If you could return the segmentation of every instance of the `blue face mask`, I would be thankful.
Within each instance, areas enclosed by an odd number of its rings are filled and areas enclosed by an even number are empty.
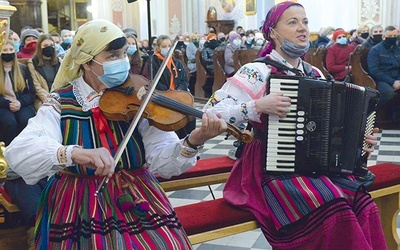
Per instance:
[[[117,87],[118,86],[124,83],[128,76],[130,67],[129,61],[127,57],[125,57],[125,58],[112,61],[108,61],[101,63],[97,62],[96,60],[92,59],[96,64],[102,65],[104,73],[102,76],[97,75],[92,69],[92,71],[98,78],[101,82],[109,88]]]
[[[236,46],[240,47],[242,43],[242,41],[240,40],[234,40],[233,42]]]
[[[16,41],[13,42],[15,52],[18,52],[20,47],[20,42]]]
[[[71,44],[73,39],[71,38],[73,37],[66,37],[63,39],[63,43],[67,44]]]
[[[260,46],[263,45],[264,41],[262,40],[258,40],[257,39],[256,44]]]
[[[130,56],[132,56],[137,50],[137,45],[129,45],[127,50],[127,54]]]
[[[342,45],[346,45],[347,43],[347,38],[346,37],[342,37],[338,39],[337,38],[337,43]]]

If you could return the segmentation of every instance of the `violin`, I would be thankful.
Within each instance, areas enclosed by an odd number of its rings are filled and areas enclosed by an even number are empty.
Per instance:
[[[161,91],[155,90],[152,95],[150,101],[146,106],[144,111],[142,117],[148,119],[150,125],[152,125],[164,131],[175,131],[185,126],[193,117],[202,118],[203,112],[194,107],[194,98],[189,92],[185,91],[175,90]],[[140,97],[141,93],[150,82],[143,76],[135,74],[131,74],[125,82],[125,83],[118,87],[106,90],[100,99],[99,106],[106,118],[113,121],[130,121],[136,114],[142,102]],[[252,136],[249,131],[242,131],[232,124],[227,123],[227,132],[241,141],[246,143],[252,141]]]

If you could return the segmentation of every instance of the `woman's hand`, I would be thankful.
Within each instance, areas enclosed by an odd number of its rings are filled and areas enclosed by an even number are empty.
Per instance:
[[[255,104],[256,110],[259,113],[270,114],[276,115],[282,118],[287,116],[286,115],[290,112],[289,108],[291,105],[291,100],[290,98],[279,93],[274,93],[264,96],[257,100],[255,100]]]
[[[378,141],[376,136],[374,134],[378,132],[379,132],[379,128],[374,128],[371,135],[367,135],[365,138],[365,142],[371,145],[371,147],[365,148],[364,147],[364,151],[368,153],[368,159],[370,159],[371,155],[371,154],[374,150],[374,146],[377,145]]]
[[[11,112],[16,112],[20,110],[21,104],[18,100],[13,100],[15,101],[10,102],[9,107]]]
[[[100,176],[106,176],[111,177],[114,172],[114,160],[111,154],[106,148],[86,149],[76,147],[72,149],[71,155],[73,163],[82,165],[85,167],[90,168],[95,170],[95,175]]]
[[[222,119],[221,120],[220,115],[216,115],[208,111],[205,111],[202,117],[202,123],[201,127],[196,129],[191,132],[189,139],[190,143],[194,145],[200,145],[204,143],[208,140],[218,135],[219,135],[227,130],[227,126],[226,122]]]

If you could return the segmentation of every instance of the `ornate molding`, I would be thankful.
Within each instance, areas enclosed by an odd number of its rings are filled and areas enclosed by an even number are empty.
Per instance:
[[[124,9],[124,2],[121,0],[113,0],[112,3],[112,10],[115,12],[122,12]]]
[[[360,18],[361,24],[371,24],[369,25],[381,24],[382,20],[381,19],[381,4],[382,6],[381,0],[362,0],[361,3],[360,10],[361,10],[360,14]]]

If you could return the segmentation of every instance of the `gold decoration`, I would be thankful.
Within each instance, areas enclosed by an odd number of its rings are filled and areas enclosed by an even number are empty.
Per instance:
[[[9,29],[10,18],[13,13],[17,10],[16,7],[10,5],[8,1],[0,0],[0,55],[4,44],[6,43],[8,39]]]
[[[6,170],[8,167],[8,165],[6,161],[3,153],[5,150],[6,149],[5,144],[4,142],[0,142],[0,183],[4,182],[6,179]]]

